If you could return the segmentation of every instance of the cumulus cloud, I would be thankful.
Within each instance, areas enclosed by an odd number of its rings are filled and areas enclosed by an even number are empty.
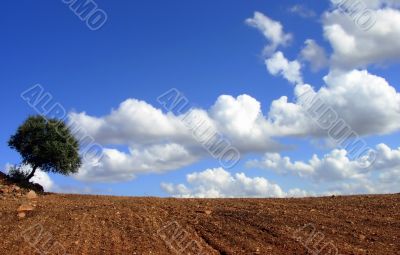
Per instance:
[[[272,102],[268,114],[263,114],[260,102],[248,95],[241,95],[236,98],[228,95],[221,95],[209,110],[195,109],[202,123],[209,123],[193,132],[203,133],[207,130],[212,130],[225,138],[242,153],[275,152],[285,148],[273,141],[271,137],[288,136],[300,136],[320,138],[329,138],[327,130],[320,128],[304,109],[302,96],[306,90],[310,90],[314,96],[336,112],[337,118],[342,120],[358,135],[388,134],[399,130],[400,123],[396,120],[400,118],[400,96],[396,91],[384,78],[370,74],[367,70],[354,70],[349,72],[332,71],[324,79],[326,85],[317,90],[306,84],[298,84],[295,88],[295,101],[291,102],[284,96]],[[83,126],[86,133],[105,146],[104,155],[98,164],[85,164],[76,177],[82,180],[107,181],[129,180],[141,173],[169,171],[183,167],[210,156],[195,137],[192,132],[182,121],[185,115],[176,115],[172,113],[165,113],[147,103],[133,99],[128,99],[108,115],[101,117],[90,116],[85,113],[72,113],[69,118],[78,126]],[[126,152],[113,146],[127,146]]]
[[[324,183],[331,183],[330,192],[342,194],[357,193],[393,193],[399,191],[398,183],[399,179],[400,157],[400,148],[392,149],[383,143],[377,145],[373,152],[363,157],[363,160],[369,162],[369,168],[361,167],[358,160],[351,159],[348,155],[348,151],[341,149],[335,149],[320,158],[314,154],[308,162],[300,161],[293,161],[288,157],[283,157],[279,154],[275,153],[266,153],[262,159],[249,160],[245,165],[250,168],[258,168],[270,170],[283,175],[294,175],[303,178],[309,179],[319,184]]]
[[[236,148],[243,153],[252,152],[258,152],[266,150],[280,150],[282,147],[271,140],[274,131],[271,126],[266,117],[262,112],[261,107],[261,103],[254,98],[248,95],[241,95],[235,98],[229,95],[221,95],[210,109],[210,117],[213,121],[219,132],[228,138]]]
[[[264,53],[268,55],[273,53],[279,46],[284,46],[288,44],[292,37],[291,34],[288,34],[283,31],[283,27],[281,23],[272,19],[260,12],[255,12],[253,18],[246,19],[246,24],[256,28],[260,31],[269,42],[269,45],[265,46]]]
[[[285,79],[294,84],[303,83],[302,78],[301,69],[301,65],[297,60],[293,61],[289,61],[285,58],[284,54],[280,51],[277,51],[272,57],[265,60],[265,63],[267,67],[267,70],[273,75],[282,75]]]
[[[317,98],[322,102],[326,110],[329,106],[337,115],[337,119],[342,119],[356,134],[361,135],[388,134],[397,131],[400,127],[400,123],[396,120],[400,118],[400,95],[384,78],[371,74],[365,70],[354,70],[349,72],[343,72],[333,71],[323,78],[326,85],[316,91],[309,85],[299,85],[295,87],[296,102],[288,102],[287,97],[281,97],[280,99],[273,101],[268,115],[276,130],[280,130],[282,135],[292,135],[322,137],[327,135],[327,131],[319,128],[316,124],[304,110],[303,106],[302,97],[305,91],[310,91],[314,94],[313,98]]]
[[[300,4],[297,4],[292,6],[287,10],[291,13],[298,15],[303,18],[311,18],[316,16],[316,13],[311,9],[304,5]]]
[[[117,109],[112,110],[110,114],[99,118],[89,115],[84,112],[79,113],[73,112],[69,114],[69,118],[71,125],[78,127],[81,131],[86,132],[91,136],[95,138],[98,143],[105,144],[127,144],[145,143],[149,144],[157,142],[168,137],[172,140],[186,139],[191,136],[188,130],[187,130],[178,117],[172,114],[164,114],[161,109],[156,108],[144,101],[135,99],[127,99],[121,103]]]
[[[305,41],[305,47],[302,49],[300,54],[302,59],[310,63],[312,71],[317,71],[327,66],[329,62],[326,54],[325,49],[318,45],[314,40],[310,39],[309,39]]]
[[[128,153],[115,149],[111,149],[107,148],[103,150],[103,155],[98,162],[94,163],[89,161],[84,163],[75,177],[79,180],[91,182],[110,182],[127,181],[135,178],[137,174],[144,173],[160,173],[166,171],[178,169],[195,162],[198,158],[197,156],[190,152],[182,146],[178,144],[162,144],[158,145],[153,145],[139,149],[135,148],[130,148]]]
[[[333,49],[332,61],[333,67],[348,70],[359,67],[363,68],[371,64],[385,64],[385,63],[398,60],[400,56],[400,45],[398,42],[400,39],[400,28],[398,25],[400,22],[400,11],[392,8],[379,8],[374,10],[370,10],[371,20],[377,21],[365,28],[369,29],[363,29],[363,25],[364,21],[359,19],[357,15],[352,18],[349,13],[341,11],[336,9],[330,12],[326,12],[323,18],[323,22],[324,36],[330,43]],[[367,1],[368,6],[373,7],[381,7],[383,2],[390,6],[394,6],[394,1]]]
[[[293,162],[289,157],[283,157],[277,153],[267,153],[262,160],[254,160],[246,162],[248,167],[252,167],[269,169],[281,174],[292,174],[301,177],[310,177],[318,181],[332,181],[345,180],[354,178],[356,179],[362,176],[361,172],[365,171],[365,169],[359,167],[359,162],[350,160],[347,156],[347,151],[343,149],[336,149],[320,158],[315,153],[308,162],[296,161]]]
[[[70,114],[70,124],[75,127],[80,137],[85,135],[91,137],[104,147],[103,155],[98,163],[89,162],[84,164],[76,176],[79,180],[92,181],[113,181],[128,180],[134,178],[138,173],[163,172],[181,168],[199,160],[210,156],[203,144],[210,144],[215,147],[221,146],[219,137],[243,154],[253,152],[278,151],[284,147],[270,139],[274,131],[262,112],[260,102],[248,95],[241,95],[236,98],[228,95],[221,95],[210,109],[191,109],[177,115],[171,112],[165,113],[146,102],[133,99],[129,99],[121,103],[119,107],[107,115],[100,117],[91,116],[83,112]]]
[[[161,185],[162,189],[170,195],[178,197],[184,197],[188,198],[192,197],[205,198],[218,198],[241,197],[284,197],[288,196],[292,197],[299,196],[304,196],[309,193],[299,189],[293,189],[288,192],[284,192],[279,185],[273,183],[262,177],[256,177],[252,178],[247,176],[243,173],[232,174],[222,168],[215,168],[213,169],[207,169],[201,172],[195,172],[187,175],[186,180],[189,187],[184,184],[179,184],[175,185],[171,183],[162,183]]]

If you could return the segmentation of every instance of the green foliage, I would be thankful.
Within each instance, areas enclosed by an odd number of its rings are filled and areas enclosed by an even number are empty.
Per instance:
[[[56,119],[47,119],[38,115],[29,117],[18,129],[16,133],[11,137],[8,143],[10,148],[14,149],[20,153],[22,157],[22,163],[31,165],[33,170],[31,174],[26,179],[30,179],[33,175],[36,169],[39,168],[45,172],[53,172],[65,175],[76,173],[81,165],[81,159],[79,155],[79,144],[75,137],[72,135],[69,129],[64,122]]]

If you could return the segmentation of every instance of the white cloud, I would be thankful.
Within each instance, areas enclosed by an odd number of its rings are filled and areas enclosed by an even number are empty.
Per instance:
[[[364,169],[359,167],[359,163],[356,161],[351,161],[347,156],[346,150],[335,149],[321,158],[314,154],[311,159],[307,162],[298,161],[292,162],[289,157],[281,157],[281,155],[277,153],[267,153],[262,160],[255,160],[247,162],[247,166],[261,168],[270,169],[281,174],[292,174],[301,177],[310,177],[318,181],[336,181],[341,180],[356,179],[361,177],[360,172],[365,171]]]
[[[233,175],[222,168],[216,168],[212,169],[207,169],[201,172],[195,172],[187,175],[186,180],[189,186],[182,184],[175,185],[170,183],[162,183],[161,186],[165,192],[173,196],[182,197],[216,198],[241,197],[269,197],[304,196],[309,193],[299,189],[293,189],[286,193],[281,188],[279,185],[273,183],[262,177],[256,177],[252,178],[247,176],[243,173],[237,173]]]
[[[280,147],[269,138],[271,131],[266,120],[261,111],[261,105],[257,100],[247,95],[240,95],[236,98],[229,95],[221,95],[209,110],[197,109],[193,109],[178,116],[171,113],[164,113],[160,110],[145,102],[134,99],[129,99],[125,101],[115,110],[108,115],[100,117],[94,117],[86,114],[85,112],[79,113],[71,112],[69,117],[74,126],[80,127],[81,132],[80,136],[89,135],[102,145],[128,145],[132,148],[170,143],[180,144],[189,150],[194,148],[198,150],[201,146],[192,134],[194,132],[187,125],[199,123],[213,131],[220,133],[230,139],[235,147],[244,152],[258,150],[275,150]],[[194,131],[200,134],[203,129],[201,127]]]
[[[267,70],[273,75],[281,75],[287,80],[290,82],[295,84],[302,83],[301,66],[301,65],[297,60],[293,61],[288,61],[285,57],[281,51],[277,51],[272,57],[265,60],[265,63],[267,67]]]
[[[162,144],[158,145],[147,146],[141,149],[131,148],[128,153],[123,152],[116,149],[104,149],[103,154],[99,161],[94,164],[91,162],[85,162],[79,171],[74,177],[79,180],[91,182],[109,182],[128,181],[134,178],[137,174],[144,173],[160,173],[166,171],[178,169],[195,162],[198,158],[192,153],[188,151],[182,146],[178,144]]]
[[[277,150],[281,148],[278,144],[271,140],[271,136],[274,132],[262,112],[260,102],[248,95],[241,95],[235,98],[229,95],[221,95],[210,109],[210,116],[219,132],[228,138],[237,149],[243,153],[270,150]]]
[[[189,132],[182,123],[178,117],[172,114],[164,114],[162,111],[143,101],[135,99],[127,99],[121,103],[117,109],[112,110],[110,114],[100,118],[87,115],[85,112],[79,113],[72,112],[68,117],[73,126],[79,127],[82,131],[87,132],[96,139],[97,142],[104,144],[117,144],[156,143],[161,141],[168,137],[172,140],[186,139],[190,136]]]
[[[295,4],[297,5],[294,5],[289,8],[289,12],[296,14],[303,18],[311,18],[316,16],[316,13],[311,9],[304,5],[300,4]]]
[[[301,51],[301,55],[302,59],[310,63],[311,64],[311,68],[313,71],[317,71],[327,66],[329,61],[326,54],[325,49],[318,45],[314,40],[309,39],[305,41],[305,46]]]
[[[400,96],[393,87],[384,79],[364,71],[354,70],[349,72],[332,71],[324,79],[326,85],[316,91],[306,84],[295,86],[295,102],[289,102],[286,96],[273,101],[268,114],[264,115],[261,109],[261,103],[249,95],[241,95],[236,98],[228,95],[221,95],[209,110],[199,109],[193,110],[204,125],[194,133],[202,134],[209,130],[224,137],[241,153],[277,152],[284,147],[273,141],[271,137],[298,136],[318,138],[328,138],[328,131],[320,128],[303,109],[301,96],[307,88],[328,107],[334,110],[341,119],[358,135],[390,134],[400,129],[400,107]],[[101,117],[90,116],[85,113],[71,113],[71,120],[78,126],[83,126],[86,132],[105,147],[105,155],[97,165],[84,165],[76,177],[81,180],[90,181],[112,181],[129,180],[142,173],[163,172],[178,169],[210,156],[203,148],[201,143],[192,135],[193,131],[183,124],[182,119],[185,115],[177,116],[172,113],[165,113],[147,103],[133,99],[128,99],[108,115]],[[120,146],[127,147],[128,151],[123,151]]]
[[[335,10],[330,12],[326,12],[323,19],[324,36],[330,43],[333,49],[332,62],[334,68],[349,69],[360,67],[365,67],[371,64],[385,64],[385,63],[398,60],[400,56],[400,28],[398,25],[400,22],[400,11],[396,9],[384,8],[385,9],[370,10],[372,16],[376,22],[371,28],[366,31],[363,27],[363,20],[358,20],[357,16],[353,19],[350,14],[339,10]],[[370,1],[370,6],[376,6],[378,1]]]
[[[129,99],[108,115],[101,117],[90,116],[85,113],[71,113],[71,120],[78,126],[83,126],[86,132],[105,147],[105,155],[97,165],[84,165],[76,177],[81,180],[90,181],[116,181],[133,179],[137,174],[153,172],[163,172],[178,169],[210,156],[203,148],[201,143],[192,135],[192,131],[181,122],[183,116],[177,116],[172,113],[164,113],[160,110],[144,102],[133,99]],[[310,85],[297,85],[295,89],[296,101],[291,102],[284,96],[272,102],[269,113],[265,116],[262,112],[260,102],[248,95],[241,95],[236,98],[228,95],[221,95],[209,110],[198,109],[194,110],[205,125],[195,132],[203,134],[205,129],[215,132],[226,138],[241,154],[259,152],[275,152],[284,148],[272,140],[271,137],[284,136],[305,136],[319,138],[328,138],[328,132],[319,128],[316,124],[305,112],[301,105],[302,101],[301,94]],[[399,130],[400,123],[395,120],[400,119],[400,94],[382,78],[363,71],[354,70],[350,72],[332,72],[324,78],[326,85],[317,91],[311,90],[314,94],[330,107],[359,135],[387,134]],[[114,145],[128,147],[127,151],[111,147]]]
[[[75,177],[81,180],[90,181],[111,181],[130,180],[140,173],[163,172],[178,169],[199,160],[210,156],[203,147],[206,142],[211,143],[215,142],[215,137],[223,138],[241,153],[273,151],[281,150],[282,146],[273,141],[270,136],[273,132],[270,124],[262,113],[260,103],[255,99],[247,95],[241,95],[235,98],[227,95],[221,95],[209,110],[193,109],[179,115],[171,113],[164,113],[160,110],[145,102],[134,99],[129,99],[125,101],[108,115],[100,117],[95,117],[82,113],[70,113],[70,121],[75,130],[80,130],[78,137],[86,135],[90,136],[97,142],[104,146],[104,155],[97,164],[85,163]],[[125,152],[121,147],[128,148]]]
[[[34,176],[30,179],[30,182],[39,184],[43,187],[45,191],[52,191],[54,184],[53,182],[47,173],[44,172],[39,169],[38,168],[35,172]],[[22,171],[26,173],[30,173],[32,170],[31,166],[27,165],[22,165],[20,169]],[[7,174],[8,172],[12,166],[11,164],[6,164],[5,171]]]
[[[369,168],[362,168],[357,159],[351,159],[346,150],[335,149],[320,158],[314,154],[308,162],[300,161],[293,161],[288,157],[283,157],[276,153],[266,153],[262,159],[250,160],[245,165],[250,168],[258,168],[271,170],[279,174],[288,175],[288,174],[309,179],[321,185],[321,183],[328,183],[332,184],[325,192],[330,192],[343,194],[360,193],[393,193],[399,191],[398,183],[400,179],[398,177],[400,166],[400,148],[392,149],[384,144],[378,144],[375,148],[375,150],[363,158],[364,161],[369,162]]]
[[[348,126],[359,135],[389,134],[400,129],[400,123],[396,120],[400,118],[400,95],[384,78],[371,74],[366,71],[353,70],[349,72],[341,72],[335,71],[328,74],[324,79],[326,86],[322,87],[317,91],[313,90],[310,85],[297,85],[295,89],[296,99],[296,103],[288,102],[287,97],[283,97],[272,102],[268,116],[275,129],[280,131],[282,135],[312,136],[317,137],[327,137],[327,131],[317,127],[316,122],[307,115],[301,105],[303,104],[301,95],[308,89],[315,94],[315,98],[319,98],[326,107],[331,107],[337,114],[337,119],[343,119]]]
[[[386,7],[396,7],[400,6],[400,2],[397,0],[362,0],[362,3],[365,7],[373,9],[378,9]],[[335,0],[331,0],[331,2],[335,4],[336,3],[345,2],[343,1]]]
[[[278,22],[259,12],[255,12],[253,18],[246,19],[246,24],[256,28],[260,31],[269,42],[270,44],[265,47],[264,53],[268,55],[273,53],[279,46],[284,46],[288,44],[292,37],[290,34],[286,34],[283,30],[283,27],[280,22]]]

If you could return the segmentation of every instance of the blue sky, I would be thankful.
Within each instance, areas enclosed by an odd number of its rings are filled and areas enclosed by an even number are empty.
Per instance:
[[[315,153],[320,159],[340,146],[325,146],[326,134],[304,124],[291,127],[283,133],[283,128],[276,123],[273,134],[264,138],[272,140],[288,148],[280,151],[252,149],[255,145],[241,154],[241,161],[232,169],[221,169],[217,160],[205,154],[176,168],[149,170],[125,168],[130,178],[119,178],[100,172],[106,177],[101,181],[91,180],[98,170],[90,168],[92,174],[78,178],[49,174],[52,184],[50,190],[61,192],[78,192],[121,195],[182,196],[283,196],[311,194],[396,192],[395,178],[388,182],[390,176],[398,177],[399,164],[397,160],[398,127],[395,123],[398,85],[400,80],[396,58],[400,57],[399,46],[389,44],[388,51],[377,51],[372,57],[343,52],[342,47],[351,47],[337,42],[338,30],[328,36],[332,24],[344,24],[343,29],[363,47],[371,42],[379,44],[382,37],[376,30],[382,19],[369,31],[360,32],[352,20],[328,1],[211,1],[207,2],[183,1],[135,1],[115,2],[96,0],[96,4],[107,14],[107,21],[100,29],[93,31],[70,10],[69,6],[61,1],[7,1],[3,3],[3,14],[0,18],[1,43],[0,56],[2,93],[0,103],[0,113],[4,119],[0,136],[0,165],[20,163],[19,155],[7,147],[8,139],[27,116],[36,113],[19,95],[37,83],[69,112],[99,118],[108,115],[127,99],[140,100],[156,109],[162,109],[157,100],[158,96],[172,88],[178,89],[189,99],[192,106],[209,111],[221,95],[230,95],[234,99],[244,94],[261,103],[262,119],[267,119],[273,101],[285,96],[293,103],[296,97],[293,88],[302,86],[303,82],[290,83],[279,74],[286,72],[278,62],[278,73],[268,72],[265,61],[274,57],[276,52],[282,52],[287,62],[296,61],[301,67],[302,80],[317,91],[326,85],[322,78],[330,74],[332,88],[340,86],[342,81],[351,83],[358,74],[368,83],[372,75],[381,77],[388,83],[382,96],[367,107],[362,106],[372,96],[377,97],[374,93],[366,94],[360,88],[360,98],[352,88],[365,85],[348,84],[346,88],[352,90],[343,96],[342,105],[336,90],[326,96],[329,104],[350,123],[371,148],[383,142],[391,150],[389,154],[378,151],[380,161],[368,170],[368,176],[362,176],[347,162],[321,163],[300,168],[281,164],[282,158],[273,160],[277,168],[262,163],[265,153],[279,153],[280,157],[289,156],[292,163],[297,160],[306,164]],[[130,142],[115,144],[111,143],[89,125],[89,131],[105,148],[113,148],[121,153],[129,154],[129,148],[147,150],[152,145],[177,144],[186,150],[194,144],[180,144],[168,135],[162,138],[169,141],[150,145],[143,137],[143,131],[129,131],[126,137],[119,137]],[[263,53],[263,48],[272,41],[245,20],[255,19],[255,12],[282,26],[282,34],[291,34],[291,39],[284,43],[279,43],[273,52]],[[332,60],[315,72],[309,67],[314,59],[308,59],[301,54],[307,39],[312,39],[325,51],[327,59],[362,59],[348,68]],[[212,119],[221,126],[217,128],[240,149],[248,138],[239,130],[232,131],[229,121],[218,123],[217,114]],[[378,14],[384,8],[392,11],[385,22],[395,22],[399,14],[398,6],[387,1],[370,1],[365,1],[366,8]],[[397,42],[398,28],[388,32],[387,42]],[[386,114],[380,107],[382,101],[389,103],[394,110]],[[155,122],[148,133],[162,133],[159,123]],[[382,121],[377,127],[366,131],[365,124]],[[340,177],[334,180],[322,176],[327,172]],[[296,118],[301,119],[295,112],[284,106]],[[356,44],[357,51],[369,50]],[[131,123],[127,120],[117,120],[118,124]],[[245,162],[258,161],[251,167]],[[381,80],[376,80],[378,94]],[[221,102],[219,112],[226,110]],[[353,121],[352,116],[364,116]],[[152,168],[153,162],[144,162]],[[190,156],[196,157],[193,151],[189,151]],[[140,107],[134,100],[133,107]],[[265,122],[260,129],[267,129]],[[338,82],[335,77],[344,77]],[[340,186],[349,182],[348,187]],[[381,189],[371,188],[381,185]]]

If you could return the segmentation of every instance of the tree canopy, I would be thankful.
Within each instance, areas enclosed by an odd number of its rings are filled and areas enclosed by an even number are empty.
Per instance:
[[[72,173],[76,173],[81,165],[81,158],[79,155],[79,143],[73,135],[68,127],[63,121],[56,119],[48,119],[39,115],[29,117],[29,118],[19,127],[14,135],[12,135],[8,143],[11,148],[16,150],[22,155],[22,164],[29,164],[32,168],[32,172],[28,175],[27,180],[33,177],[37,168],[39,168],[45,172],[53,172],[68,175]]]

